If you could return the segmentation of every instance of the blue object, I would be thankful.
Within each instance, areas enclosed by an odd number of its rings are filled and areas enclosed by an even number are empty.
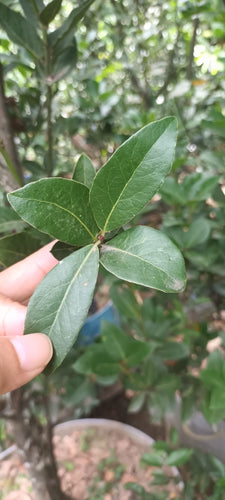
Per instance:
[[[85,346],[89,345],[94,342],[95,338],[100,335],[101,325],[101,320],[106,320],[111,323],[116,324],[118,327],[120,324],[120,317],[118,311],[114,307],[111,301],[109,301],[104,308],[95,313],[88,317],[83,326],[78,336],[76,344],[80,346]]]

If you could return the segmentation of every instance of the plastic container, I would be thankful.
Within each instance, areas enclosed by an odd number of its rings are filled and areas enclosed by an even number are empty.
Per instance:
[[[121,324],[120,317],[118,312],[113,305],[110,300],[104,307],[95,313],[88,317],[83,326],[78,336],[76,344],[80,346],[85,346],[89,345],[94,342],[95,338],[100,335],[101,327],[101,321],[106,320],[111,323],[115,324],[118,326]]]

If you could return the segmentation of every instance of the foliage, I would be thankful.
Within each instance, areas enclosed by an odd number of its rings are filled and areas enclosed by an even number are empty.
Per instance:
[[[184,423],[196,410],[202,411],[209,424],[218,423],[225,416],[224,383],[225,364],[222,313],[225,307],[224,238],[225,205],[224,174],[224,33],[225,8],[222,0],[208,2],[138,1],[88,0],[76,3],[67,1],[35,2],[0,0],[0,59],[4,67],[4,80],[9,112],[23,169],[25,187],[9,196],[10,201],[23,220],[9,207],[4,193],[0,191],[0,264],[3,269],[54,238],[61,240],[53,247],[53,254],[63,262],[46,277],[30,301],[26,323],[26,332],[41,330],[51,335],[55,348],[55,357],[48,371],[63,363],[48,381],[40,377],[36,386],[29,386],[25,391],[31,414],[41,421],[46,419],[44,404],[47,392],[53,408],[50,413],[54,423],[68,411],[69,416],[85,415],[100,401],[102,388],[118,383],[131,394],[129,412],[136,412],[147,408],[153,421],[162,421],[168,411],[174,408],[178,391],[182,402],[181,412]],[[223,497],[224,471],[218,460],[187,450],[188,462],[181,470],[185,485],[185,499],[204,498],[215,500]],[[87,347],[72,346],[86,317],[96,287],[98,271],[110,288],[111,299],[120,313],[121,325],[102,323],[100,336],[94,344]],[[176,442],[169,450],[164,443],[163,460],[186,452]],[[179,251],[184,255],[187,274],[187,286],[184,293],[179,293],[184,283],[183,263]],[[173,159],[175,141],[175,119],[161,117],[175,114],[178,122],[177,148]],[[219,348],[209,354],[208,342],[219,338]],[[155,459],[160,467],[163,447],[158,453],[156,444]],[[131,486],[143,499],[146,492],[140,492],[140,484]],[[62,336],[62,324],[68,335],[67,343]],[[61,178],[69,172],[73,180]],[[74,312],[74,301],[82,305]]]
[[[81,248],[61,261],[44,279],[34,293],[28,307],[24,333],[32,333],[38,329],[50,336],[54,347],[54,356],[47,373],[59,366],[74,342],[89,310],[97,278],[99,263],[113,274],[129,281],[169,292],[182,290],[185,282],[184,264],[180,253],[167,237],[154,230],[141,226],[129,229],[116,236],[108,236],[105,243],[105,234],[115,229],[119,229],[140,211],[153,195],[162,183],[171,165],[174,152],[176,133],[174,118],[167,118],[146,126],[134,135],[119,148],[105,165],[97,174],[93,181],[90,192],[87,186],[76,181],[57,178],[45,179],[32,183],[12,193],[8,197],[11,204],[20,216],[37,229],[49,233],[52,237]],[[73,309],[72,303],[78,304],[76,310]],[[62,323],[65,329],[62,333]]]
[[[161,484],[168,484],[171,480],[176,483],[180,483],[181,495],[178,497],[187,500],[195,500],[196,494],[201,498],[208,498],[212,500],[222,499],[224,494],[224,479],[225,469],[223,464],[216,458],[191,449],[183,448],[179,448],[179,450],[173,450],[173,445],[163,441],[159,441],[154,444],[151,452],[143,454],[141,461],[144,466],[155,466],[155,470],[153,473],[154,479],[150,482],[151,490],[150,495],[143,487],[136,483],[126,483],[125,488],[135,492],[138,499],[153,500],[160,500],[165,498],[162,493],[154,492],[154,485]],[[179,467],[179,472],[171,478],[171,473],[163,472],[161,467],[167,464]],[[182,473],[188,475],[184,484],[182,484]],[[214,493],[208,495],[210,491]]]

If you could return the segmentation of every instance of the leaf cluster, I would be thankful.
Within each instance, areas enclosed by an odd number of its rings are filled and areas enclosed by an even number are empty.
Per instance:
[[[72,180],[59,178],[45,179],[32,183],[12,193],[8,197],[13,208],[30,225],[75,248],[75,252],[64,258],[44,279],[34,293],[29,304],[25,325],[25,333],[40,331],[50,336],[54,346],[54,356],[47,371],[52,371],[60,364],[73,344],[84,321],[91,303],[97,279],[99,263],[108,271],[121,279],[148,287],[156,288],[165,292],[179,292],[184,288],[185,274],[183,259],[175,245],[163,234],[151,228],[140,226],[128,229],[115,236],[113,231],[121,228],[140,212],[160,187],[172,164],[176,139],[176,121],[172,118],[166,118],[157,122],[151,123],[136,133],[119,148],[97,174],[89,159],[82,157],[76,166]]]

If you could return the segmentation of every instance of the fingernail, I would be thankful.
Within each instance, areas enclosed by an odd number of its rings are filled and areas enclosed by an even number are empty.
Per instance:
[[[36,369],[43,368],[47,365],[51,358],[53,353],[53,349],[52,344],[50,340],[46,335],[37,333],[38,334],[32,334],[21,336],[17,336],[11,339],[10,340],[13,345],[15,349],[22,369],[26,371],[31,371]]]

